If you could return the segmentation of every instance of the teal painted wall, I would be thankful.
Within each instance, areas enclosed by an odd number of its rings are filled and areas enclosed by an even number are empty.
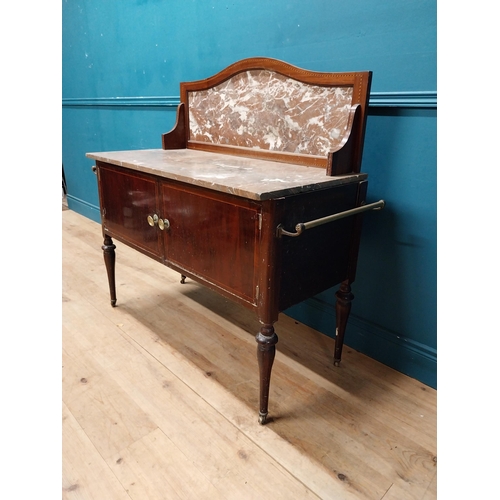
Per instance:
[[[353,307],[346,336],[346,344],[436,388],[436,100],[436,0],[349,1],[321,0],[230,1],[200,0],[125,0],[119,1],[83,0],[63,2],[62,107],[62,152],[70,208],[94,220],[99,220],[97,186],[86,152],[161,147],[161,134],[173,127],[180,82],[208,77],[241,58],[256,56],[274,57],[310,70],[325,71],[373,70],[373,78],[362,171],[369,173],[368,200],[386,199],[387,208],[365,217]],[[332,305],[335,290],[330,290],[287,311],[291,316],[333,336],[335,315]]]

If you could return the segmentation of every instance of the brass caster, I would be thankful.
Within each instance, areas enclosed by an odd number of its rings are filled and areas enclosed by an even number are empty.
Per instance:
[[[186,277],[185,275],[181,275],[181,279],[180,282],[181,284],[185,284]]]
[[[334,360],[334,366],[339,367],[340,365],[340,360]]]
[[[117,303],[116,299],[114,300],[109,301],[111,302],[111,306],[114,307],[116,307],[116,301]]]
[[[259,423],[260,425],[264,425],[266,423],[267,419],[268,413],[260,413],[259,411]]]

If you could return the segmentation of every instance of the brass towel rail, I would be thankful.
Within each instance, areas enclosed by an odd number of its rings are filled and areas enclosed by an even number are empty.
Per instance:
[[[359,214],[366,211],[373,210],[380,210],[384,208],[385,204],[385,200],[379,200],[379,201],[341,212],[328,216],[303,223],[296,224],[294,233],[287,231],[283,228],[281,224],[277,226],[277,236],[280,237],[283,235],[293,237],[300,236],[305,230],[338,220],[347,217]]]

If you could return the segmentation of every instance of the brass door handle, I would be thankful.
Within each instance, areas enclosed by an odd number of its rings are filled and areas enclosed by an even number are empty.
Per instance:
[[[153,214],[155,215],[148,215],[147,218],[148,224],[153,227],[154,227],[156,223],[158,223],[159,218],[158,218],[157,214]]]
[[[159,218],[157,214],[152,214],[154,215],[148,215],[147,218],[148,224],[153,227],[154,227],[157,223],[160,230],[168,230],[170,227],[170,223],[168,219],[163,219]]]
[[[168,230],[170,227],[170,223],[168,219],[161,219],[161,217],[158,221],[158,226],[160,229],[161,230]]]

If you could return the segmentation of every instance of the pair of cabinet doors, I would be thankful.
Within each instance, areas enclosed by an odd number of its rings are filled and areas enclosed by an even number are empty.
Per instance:
[[[196,276],[237,296],[242,300],[251,304],[256,304],[257,278],[255,268],[259,255],[261,207],[258,202],[180,183],[163,178],[98,162],[97,167],[102,224],[104,233],[131,246],[166,265]]]

